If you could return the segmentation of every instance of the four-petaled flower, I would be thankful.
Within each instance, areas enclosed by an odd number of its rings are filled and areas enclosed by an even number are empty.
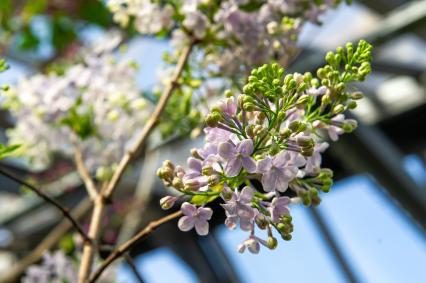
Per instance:
[[[245,231],[249,231],[252,227],[252,223],[255,216],[255,210],[251,206],[251,202],[253,198],[254,192],[252,188],[245,186],[241,192],[233,192],[231,198],[232,199],[227,200],[225,204],[222,204],[222,207],[224,207],[227,218],[225,221],[226,226],[231,229],[234,229],[239,221],[241,229]]]
[[[201,207],[197,207],[187,202],[186,202],[181,205],[181,210],[184,215],[179,219],[178,224],[179,229],[183,231],[189,231],[195,227],[197,234],[201,236],[207,235],[209,231],[209,227],[208,220],[210,220],[212,216],[213,211],[209,208]]]
[[[237,146],[230,142],[224,142],[219,144],[219,155],[227,161],[225,168],[225,174],[228,176],[233,177],[238,175],[242,167],[248,171],[246,172],[253,173],[256,171],[256,164],[253,158],[250,156],[253,152],[253,141],[250,139],[244,139],[237,144]]]
[[[270,213],[272,221],[276,223],[278,223],[283,215],[285,215],[289,214],[289,210],[287,206],[290,202],[290,198],[288,197],[276,197],[272,200],[271,205],[268,209]]]
[[[259,161],[257,167],[257,171],[263,174],[261,182],[262,182],[263,188],[266,192],[274,191],[276,190],[282,192],[286,191],[288,187],[288,183],[296,177],[300,167],[304,165],[306,161],[300,154],[290,151],[283,151],[271,158],[269,156],[264,159]]]

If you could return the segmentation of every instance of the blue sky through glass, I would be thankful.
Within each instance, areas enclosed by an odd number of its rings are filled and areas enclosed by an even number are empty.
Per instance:
[[[168,282],[179,283],[194,283],[198,282],[196,275],[192,271],[189,266],[179,259],[173,252],[166,248],[160,248],[139,256],[136,260],[135,264],[143,275],[143,279],[148,283],[164,283]],[[118,277],[118,282],[128,283],[137,282],[135,276],[132,272],[129,267],[125,265],[121,265],[119,268]]]
[[[424,271],[426,260],[426,244],[424,236],[406,215],[384,194],[373,180],[367,176],[355,176],[336,183],[334,192],[325,197],[319,210],[337,237],[337,242],[347,259],[348,258],[362,282],[410,283],[425,282]]]

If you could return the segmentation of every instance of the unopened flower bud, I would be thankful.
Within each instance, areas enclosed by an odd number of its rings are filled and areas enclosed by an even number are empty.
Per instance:
[[[171,208],[175,203],[175,202],[177,199],[177,197],[169,196],[167,196],[160,199],[160,205],[163,210],[167,210]]]
[[[355,93],[351,93],[350,97],[352,98],[350,99],[357,100],[362,99],[364,97],[363,93],[359,92],[353,92]]]
[[[283,240],[288,241],[290,241],[292,239],[292,235],[290,234],[283,234],[281,235]]]
[[[310,99],[310,96],[305,94],[301,96],[300,96],[297,101],[296,104],[297,105],[303,105],[307,103]]]
[[[269,236],[267,240],[267,247],[272,250],[276,248],[278,244],[278,243],[277,239],[275,237]]]
[[[347,133],[349,133],[356,129],[358,125],[357,121],[352,119],[349,119],[345,121],[342,125],[342,129]]]
[[[357,106],[357,102],[355,101],[351,101],[349,102],[348,102],[346,106],[347,106],[348,109],[355,109]]]
[[[178,190],[180,190],[184,188],[184,186],[183,182],[181,178],[176,177],[174,178],[173,178],[172,182],[172,186]]]
[[[221,119],[221,117],[220,113],[216,112],[211,112],[213,113],[208,114],[205,121],[208,126],[211,127],[217,127],[218,123]]]
[[[286,112],[284,111],[279,111],[278,116],[278,121],[280,122],[285,120],[286,116]]]
[[[232,94],[231,90],[227,89],[229,90],[225,90],[224,95],[228,98],[232,97],[233,96],[233,92]]]
[[[333,108],[332,113],[336,115],[341,113],[344,112],[345,108],[342,104],[339,104],[337,105]]]
[[[200,160],[204,160],[200,155],[197,149],[194,148],[190,150],[192,157],[193,157]]]
[[[185,190],[194,191],[198,190],[200,188],[200,184],[198,180],[194,179],[189,179],[184,182],[184,188]]]
[[[290,129],[286,128],[284,130],[280,131],[279,136],[280,134],[280,138],[285,139],[289,138],[292,133],[292,131]]]
[[[219,175],[211,175],[210,177],[209,175],[208,181],[208,185],[210,186],[214,186],[218,184],[219,184],[219,183],[221,179]]]
[[[255,219],[255,222],[259,228],[263,230],[267,228],[268,224],[268,220],[266,218],[263,214],[258,214]]]
[[[202,175],[209,176],[213,174],[214,172],[214,170],[212,166],[208,165],[206,167],[205,165],[202,169]]]
[[[253,103],[249,102],[248,103],[244,103],[243,105],[243,109],[249,112],[253,111],[257,108],[256,107]]]

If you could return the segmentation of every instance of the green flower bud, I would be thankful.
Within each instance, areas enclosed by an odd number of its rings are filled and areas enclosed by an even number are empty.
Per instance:
[[[281,235],[283,240],[288,241],[290,241],[292,239],[292,235],[290,234],[283,234]]]
[[[289,138],[292,133],[292,131],[290,129],[286,128],[279,133],[279,134],[282,139],[286,139]]]
[[[220,183],[221,179],[219,175],[211,175],[208,179],[208,185],[210,186],[214,186]]]
[[[269,236],[267,240],[267,247],[272,250],[276,248],[278,244],[278,243],[277,239],[275,237]]]
[[[363,93],[359,92],[353,92],[355,93],[351,93],[350,97],[352,98],[350,99],[357,100],[362,99],[364,97]]]
[[[267,219],[266,218],[263,214],[259,214],[255,219],[255,222],[258,227],[263,230],[267,228],[268,224],[269,224]]]
[[[285,120],[286,116],[286,115],[285,111],[279,111],[278,116],[278,121],[281,122]]]
[[[327,75],[327,73],[324,68],[319,68],[317,71],[317,77],[322,80],[323,79],[325,79]]]
[[[355,101],[351,101],[349,102],[348,102],[346,106],[347,106],[348,109],[355,109],[357,106],[357,102]]]
[[[345,111],[345,107],[341,104],[339,104],[335,106],[332,111],[332,114],[336,115],[341,113]]]
[[[202,175],[208,176],[212,176],[210,175],[214,174],[214,170],[212,166],[206,165],[208,166],[204,166],[202,169]]]
[[[221,119],[221,115],[217,112],[213,112],[209,114],[208,114],[205,121],[208,126],[211,127],[217,127],[218,124]]]
[[[330,65],[334,65],[336,62],[334,53],[330,51],[330,52],[327,53],[325,57],[325,59]]]
[[[243,105],[243,109],[249,112],[256,110],[256,108],[255,104],[248,102],[249,103],[244,103]]]
[[[225,90],[224,94],[227,98],[228,96],[228,98],[233,96],[233,92],[232,94],[231,90]]]

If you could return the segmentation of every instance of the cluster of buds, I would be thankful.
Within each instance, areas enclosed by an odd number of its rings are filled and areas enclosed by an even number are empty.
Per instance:
[[[358,92],[351,92],[345,87],[348,82],[363,80],[370,69],[371,47],[366,41],[360,41],[354,52],[351,44],[347,44],[346,49],[338,48],[336,53],[328,53],[326,59],[329,64],[319,69],[315,78],[311,73],[285,75],[285,71],[276,64],[264,65],[252,71],[244,88],[242,94],[236,95],[229,91],[225,92],[226,98],[218,103],[206,117],[206,142],[202,148],[191,150],[187,169],[166,160],[158,171],[158,175],[168,187],[172,187],[178,192],[178,196],[167,196],[161,200],[162,208],[170,209],[179,198],[186,199],[181,208],[184,215],[178,223],[180,230],[187,231],[194,227],[199,235],[208,234],[208,221],[212,215],[211,209],[204,206],[221,197],[226,216],[225,225],[232,229],[238,226],[249,233],[248,239],[238,248],[241,253],[247,248],[251,253],[258,253],[261,244],[273,250],[278,244],[272,233],[274,228],[286,240],[290,240],[293,229],[289,206],[296,203],[301,203],[307,206],[320,204],[319,192],[328,192],[333,182],[333,172],[329,169],[321,167],[321,155],[328,146],[327,139],[336,140],[340,134],[354,130],[357,122],[345,118],[343,112],[356,106],[356,100],[363,96]],[[268,238],[264,240],[255,235],[255,227],[267,232]]]

